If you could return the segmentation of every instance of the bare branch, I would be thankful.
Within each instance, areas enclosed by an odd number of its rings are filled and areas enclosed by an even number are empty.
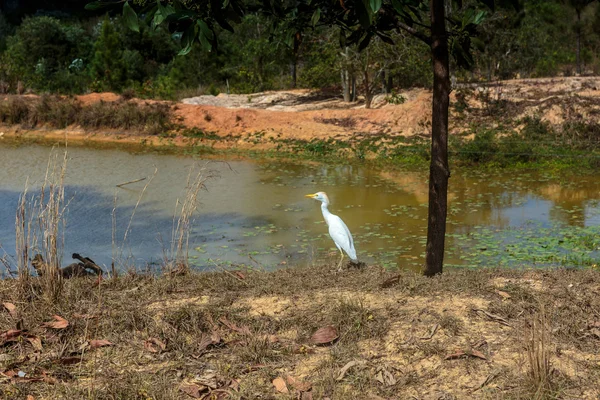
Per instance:
[[[431,45],[432,41],[431,37],[416,29],[402,22],[398,21],[397,22],[397,27],[407,32],[413,36],[421,40],[426,43],[426,44]]]

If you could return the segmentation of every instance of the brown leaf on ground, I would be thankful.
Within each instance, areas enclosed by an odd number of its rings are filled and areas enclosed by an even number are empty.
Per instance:
[[[499,323],[507,326],[511,326],[509,322],[504,318],[500,316],[491,313],[487,311],[482,309],[478,309],[474,308],[473,310],[477,313],[481,313],[488,317],[490,319],[499,322]]]
[[[289,393],[285,380],[281,377],[276,377],[272,382],[273,385],[278,392],[283,393]]]
[[[233,390],[235,391],[239,391],[240,383],[240,379],[231,379],[231,380],[228,386]]]
[[[16,307],[13,303],[7,302],[3,302],[5,303],[2,303],[4,307],[9,313],[13,318],[17,318],[17,314]]]
[[[336,379],[337,381],[341,381],[345,376],[349,369],[355,366],[365,364],[365,361],[358,361],[354,360],[345,364],[340,370]]]
[[[160,351],[165,351],[166,349],[166,345],[164,342],[157,338],[150,338],[145,341],[144,342],[144,348],[148,351],[153,352],[151,353],[156,353]]]
[[[398,275],[387,279],[383,282],[381,283],[380,287],[383,288],[388,288],[393,286],[399,283],[402,276]]]
[[[287,384],[296,390],[302,392],[306,392],[312,389],[312,383],[302,381],[293,377],[294,376],[287,375],[285,381],[286,379]]]
[[[15,329],[10,329],[10,330],[0,333],[0,345],[10,341],[13,341],[23,333],[23,330]]]
[[[391,386],[396,385],[397,381],[391,372],[389,372],[386,368],[382,367],[379,367],[376,374],[375,379],[379,382],[387,386]]]
[[[245,279],[245,275],[242,272],[238,271],[233,271],[233,275],[234,273],[239,279],[243,280]]]
[[[64,357],[57,360],[58,363],[64,365],[70,365],[77,364],[83,361],[83,357],[81,356],[72,356],[68,357]]]
[[[65,319],[58,315],[54,315],[53,317],[54,321],[45,322],[40,326],[47,328],[58,329],[62,329],[66,328],[69,324],[69,322]]]
[[[198,345],[200,351],[202,351],[206,349],[210,346],[220,344],[222,339],[219,334],[215,332],[210,333],[212,334],[202,334],[200,341]]]
[[[510,299],[511,297],[512,296],[508,293],[500,290],[496,290],[496,293],[502,297],[504,299]]]
[[[434,324],[430,329],[428,333],[423,336],[420,337],[421,340],[430,340],[435,334],[439,328],[441,326],[438,324]]]
[[[330,325],[321,328],[316,331],[311,337],[311,342],[318,345],[322,345],[331,343],[336,340],[339,336],[335,327]]]
[[[594,336],[599,339],[600,339],[600,329],[596,328],[591,328],[589,334],[593,336]]]
[[[184,385],[180,386],[180,391],[181,391],[189,396],[193,398],[199,398],[203,397],[203,392],[207,391],[208,389],[206,386],[202,385],[186,384],[188,385]]]
[[[313,400],[313,397],[312,392],[302,392],[301,399],[302,400]]]
[[[219,321],[225,325],[225,326],[231,330],[236,332],[242,334],[250,335],[251,333],[249,327],[244,325],[244,326],[239,327],[230,321],[224,316],[220,318],[219,317]]]
[[[35,398],[31,395],[27,395],[26,400],[35,400]]]
[[[44,382],[50,384],[57,384],[57,379],[48,375],[46,371],[42,371],[41,375],[32,375],[26,374],[22,371],[13,369],[8,371],[0,372],[0,374],[10,379],[14,383],[23,383],[40,382]]]
[[[477,350],[471,349],[473,350],[463,351],[458,351],[454,353],[448,355],[443,359],[448,360],[452,360],[462,358],[467,356],[479,358],[487,361],[487,357],[481,352]]]
[[[114,345],[113,343],[109,341],[104,339],[99,339],[101,340],[90,340],[89,343],[91,348],[94,349],[101,347],[109,346],[113,346]]]
[[[41,338],[38,336],[30,334],[28,334],[27,336],[26,334],[26,339],[33,347],[36,351],[40,351],[43,349],[42,344]]]

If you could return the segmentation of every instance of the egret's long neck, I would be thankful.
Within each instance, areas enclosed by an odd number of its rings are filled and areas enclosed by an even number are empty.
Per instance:
[[[321,204],[321,208],[323,216],[328,225],[329,224],[328,219],[329,216],[332,215],[328,209],[328,202],[324,201]]]

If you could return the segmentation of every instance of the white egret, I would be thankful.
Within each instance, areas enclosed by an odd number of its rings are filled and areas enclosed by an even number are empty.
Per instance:
[[[318,193],[306,195],[306,197],[312,198],[321,202],[321,208],[324,219],[328,226],[330,235],[340,252],[341,256],[338,266],[338,271],[341,271],[341,268],[344,255],[342,250],[346,252],[346,253],[354,263],[358,263],[358,259],[355,250],[352,236],[347,226],[339,216],[333,214],[328,210],[329,198],[325,192],[316,192]]]

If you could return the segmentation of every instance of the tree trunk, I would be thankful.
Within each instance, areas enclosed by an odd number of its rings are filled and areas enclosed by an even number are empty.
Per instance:
[[[448,162],[448,114],[450,89],[448,45],[445,28],[445,15],[444,0],[430,0],[432,41],[431,46],[434,76],[432,115],[432,138],[429,189],[428,227],[424,275],[431,276],[442,273],[444,253],[447,210],[447,199],[448,181],[450,174]]]
[[[351,102],[351,86],[348,66],[349,62],[348,57],[349,59],[349,49],[350,48],[346,47],[344,53],[343,52],[344,60],[342,64],[341,75],[344,102]]]
[[[291,72],[291,79],[292,77],[291,88],[294,89],[295,89],[297,85],[297,57],[294,56]]]
[[[301,42],[301,37],[300,33],[296,33],[294,36],[293,58],[292,73],[292,84],[291,82],[292,89],[295,89],[297,85],[297,70],[299,55],[299,50]]]
[[[577,74],[581,76],[581,61],[580,57],[581,47],[581,11],[580,9],[576,9],[577,17],[577,27],[576,32],[577,36],[576,51],[576,62]]]
[[[365,70],[364,75],[364,80],[365,100],[365,108],[370,110],[371,106],[373,97],[370,85],[371,84],[369,78],[368,70]]]
[[[351,102],[350,84],[349,80],[348,71],[345,67],[342,67],[341,74],[341,78],[344,102]]]

